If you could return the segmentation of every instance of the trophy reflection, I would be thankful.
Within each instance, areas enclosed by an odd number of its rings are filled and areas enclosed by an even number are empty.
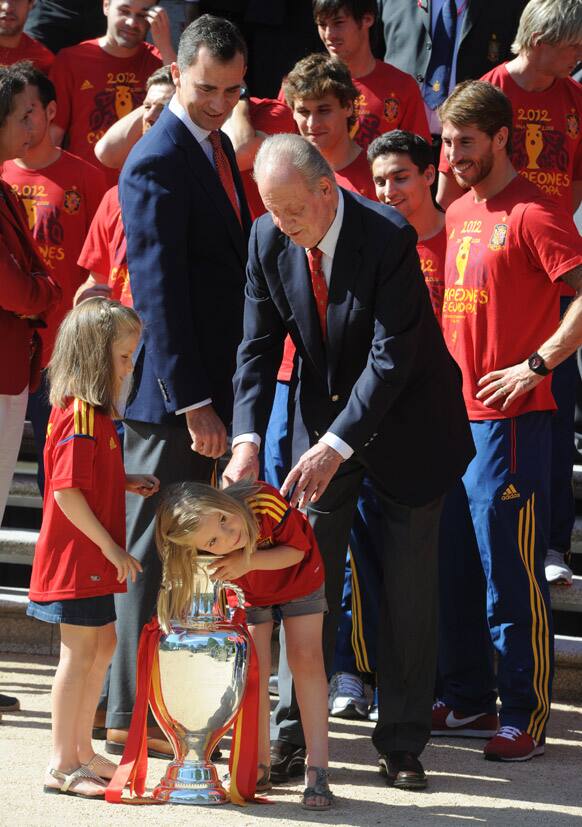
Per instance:
[[[236,586],[211,580],[207,568],[217,557],[197,556],[194,574],[194,597],[188,616],[165,624],[167,629],[158,646],[159,675],[156,688],[157,698],[156,719],[174,747],[175,759],[169,764],[165,775],[153,792],[153,798],[177,804],[220,804],[229,802],[229,795],[219,779],[216,768],[210,759],[211,753],[223,734],[232,724],[242,702],[247,678],[249,655],[249,638],[246,629],[229,621],[223,608],[225,587],[234,591],[241,606],[245,603],[242,591]]]

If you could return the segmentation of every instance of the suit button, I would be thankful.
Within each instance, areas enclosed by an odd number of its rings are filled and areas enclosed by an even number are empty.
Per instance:
[[[420,83],[422,83],[424,80],[424,76],[420,74],[417,74],[416,76],[416,80]]]
[[[314,430],[316,431],[314,431],[314,436],[318,438],[320,437],[320,435],[319,431]]]
[[[332,394],[330,398],[332,402],[336,402],[339,401],[340,397],[338,394]]]
[[[431,50],[432,46],[431,42],[429,41],[427,41],[426,46],[426,50],[429,51]]]

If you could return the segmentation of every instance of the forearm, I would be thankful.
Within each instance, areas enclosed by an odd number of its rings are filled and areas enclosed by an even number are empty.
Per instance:
[[[143,104],[111,126],[95,146],[95,155],[105,166],[116,169],[120,169],[132,148],[142,135],[142,126]]]
[[[582,343],[582,295],[578,294],[573,300],[556,332],[537,349],[544,360],[548,369],[554,369],[572,354]]]
[[[235,151],[239,170],[246,170],[252,168],[255,156],[265,136],[254,129],[250,119],[250,108],[248,100],[240,100],[234,109],[230,117],[226,122],[223,128],[230,138]]]
[[[278,570],[290,567],[297,564],[304,556],[304,552],[295,548],[281,545],[273,548],[255,551],[251,557],[251,571],[261,571]]]
[[[92,511],[85,497],[80,489],[73,488],[54,491],[55,501],[68,520],[94,543],[102,549],[115,543],[110,535]]]

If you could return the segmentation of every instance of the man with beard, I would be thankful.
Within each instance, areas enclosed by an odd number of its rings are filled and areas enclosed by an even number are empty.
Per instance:
[[[513,115],[510,100],[498,89],[485,81],[469,81],[459,84],[440,109],[444,153],[459,184],[469,191],[449,208],[446,219],[447,247],[442,333],[463,374],[463,390],[477,452],[458,487],[447,498],[441,526],[441,577],[440,658],[441,696],[433,709],[433,734],[491,737],[485,747],[485,758],[501,761],[524,761],[544,753],[545,731],[550,709],[553,666],[553,641],[549,595],[543,567],[548,542],[551,435],[551,413],[555,409],[550,373],[582,343],[582,296],[578,293],[560,325],[557,283],[562,280],[578,291],[582,286],[582,242],[569,215],[518,173],[510,161]],[[495,681],[490,644],[498,651],[498,669]],[[499,731],[496,710],[497,691],[501,701]]]
[[[171,63],[175,58],[166,13],[147,0],[104,0],[104,12],[107,18],[107,31],[103,37],[87,41],[61,51],[56,58],[50,74],[56,88],[59,106],[53,129],[54,143],[59,143],[68,134],[68,149],[73,153],[95,164],[94,146],[112,124],[141,104],[144,100],[146,79],[161,65]],[[117,182],[119,172],[103,167],[110,187]],[[155,40],[155,48],[144,42],[150,26]]]
[[[47,74],[54,59],[52,52],[39,42],[23,32],[29,14],[34,4],[34,0],[4,0],[0,7],[0,64],[9,65],[24,60],[30,60],[41,70]]]

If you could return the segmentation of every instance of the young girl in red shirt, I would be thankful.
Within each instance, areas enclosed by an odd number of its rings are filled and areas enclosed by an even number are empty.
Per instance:
[[[288,661],[294,680],[307,747],[303,808],[319,810],[328,809],[334,801],[328,783],[328,688],[322,653],[322,621],[327,607],[324,591],[324,568],[315,536],[309,523],[303,514],[290,506],[277,490],[267,484],[241,481],[221,491],[200,483],[184,482],[168,489],[157,516],[156,539],[164,570],[163,587],[158,602],[158,614],[161,625],[167,627],[170,619],[184,617],[193,600],[192,571],[199,551],[219,557],[210,570],[217,579],[237,584],[244,591],[248,624],[258,655],[260,688],[257,792],[270,789],[269,695],[268,684],[271,668],[271,639],[274,620],[281,620],[284,626]]]
[[[139,318],[132,309],[103,298],[91,298],[70,311],[61,324],[49,366],[51,412],[44,455],[47,482],[44,495],[42,525],[34,557],[27,615],[60,625],[60,658],[52,691],[52,726],[53,750],[45,780],[44,792],[103,798],[106,782],[117,768],[111,761],[94,753],[91,740],[92,725],[104,678],[116,644],[114,593],[126,591],[126,578],[136,579],[142,567],[125,549],[125,490],[147,497],[159,490],[159,481],[150,475],[125,475],[121,447],[112,417],[118,418],[119,397],[132,371],[132,357],[142,330]]]

